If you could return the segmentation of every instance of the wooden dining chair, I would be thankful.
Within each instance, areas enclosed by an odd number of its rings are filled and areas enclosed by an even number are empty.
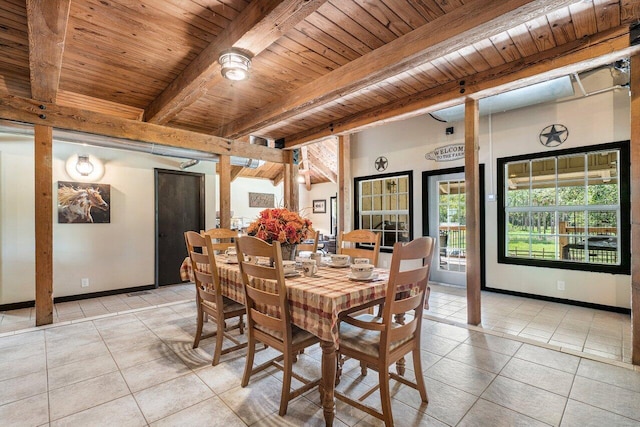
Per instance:
[[[196,286],[197,328],[193,348],[197,348],[201,339],[216,336],[216,345],[213,358],[212,365],[218,365],[221,355],[246,347],[247,343],[243,343],[227,332],[238,327],[240,335],[244,333],[244,326],[243,317],[246,311],[245,306],[222,295],[218,271],[215,256],[216,247],[210,235],[203,236],[193,231],[186,231],[185,239],[194,275],[194,282]],[[217,329],[214,333],[203,336],[203,324],[208,315],[217,323]],[[225,337],[234,343],[234,346],[223,349],[223,341]],[[238,317],[238,323],[231,327],[227,327],[227,320]]]
[[[306,239],[304,243],[297,244],[297,252],[299,253],[302,251],[310,251],[313,253],[317,252],[319,236],[320,232],[310,229],[309,234],[310,238]],[[313,238],[313,242],[309,241]]]
[[[387,427],[393,426],[389,382],[391,378],[418,390],[422,401],[426,403],[428,398],[422,372],[420,342],[423,307],[428,297],[430,289],[428,285],[429,272],[434,249],[435,239],[430,237],[421,237],[405,244],[399,242],[394,245],[389,278],[382,317],[367,314],[342,318],[339,328],[340,346],[339,350],[340,358],[345,357],[359,360],[366,367],[378,371],[379,384],[356,400],[344,394],[335,393],[337,398],[384,421]],[[402,376],[388,371],[390,367],[410,352],[412,355],[416,382],[410,381]],[[365,397],[372,393],[379,385],[382,412],[361,402]]]
[[[292,324],[289,304],[284,276],[280,243],[276,241],[272,244],[251,236],[243,236],[236,239],[237,251],[246,299],[248,342],[248,351],[241,386],[246,388],[252,375],[274,365],[284,372],[280,404],[279,415],[283,416],[287,413],[288,402],[319,384],[320,378],[312,381],[293,373],[293,363],[300,352],[306,348],[319,342],[319,338],[308,332]],[[260,342],[282,353],[281,355],[258,366],[253,367],[256,343]],[[266,257],[273,259],[273,266],[250,262],[247,258]],[[293,376],[304,384],[300,387],[291,391],[291,382]],[[269,283],[275,287],[268,290],[265,286]]]
[[[352,258],[368,258],[371,264],[377,266],[380,249],[381,235],[382,234],[367,230],[354,230],[350,232],[340,232],[340,235],[337,247],[337,253],[349,255]],[[359,244],[373,245],[372,249],[356,246]]]
[[[219,253],[224,253],[227,248],[231,246],[235,246],[235,240],[238,236],[238,231],[225,228],[214,228],[207,230],[201,230],[201,236],[210,236],[212,241],[212,248],[216,251],[216,255]]]

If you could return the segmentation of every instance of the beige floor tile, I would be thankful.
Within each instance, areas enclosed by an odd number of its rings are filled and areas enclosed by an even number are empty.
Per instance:
[[[521,346],[521,343],[510,339],[474,332],[465,343],[471,345],[487,349],[499,353],[511,356],[515,354]]]
[[[475,368],[471,366],[455,361],[444,358],[425,371],[425,376],[429,377],[472,394],[479,396],[493,380],[495,378],[495,374]]]
[[[198,426],[219,427],[244,427],[246,426],[236,414],[223,404],[221,400],[217,397],[213,397],[186,408],[169,416],[151,424],[152,427],[169,427],[181,425],[184,426]]]
[[[272,376],[268,375],[260,377],[256,375],[251,378],[247,387],[236,387],[218,395],[223,402],[239,415],[246,424],[250,425],[278,411],[280,403],[280,396],[282,387],[282,383]]]
[[[46,376],[43,371],[31,373],[26,375],[5,380],[0,382],[0,405],[2,405],[20,400],[43,393],[47,391],[47,385]]]
[[[522,414],[480,398],[469,411],[458,425],[458,427],[511,427],[515,426],[530,427],[544,427],[548,425]]]
[[[24,427],[39,426],[49,422],[48,396],[46,392],[0,406],[0,424],[13,427]]]
[[[135,393],[134,396],[146,419],[151,423],[159,420],[210,398],[214,396],[213,392],[194,374],[188,374]]]
[[[640,393],[640,372],[625,368],[586,359],[582,359],[578,368],[577,375],[624,388]]]
[[[605,426],[628,427],[636,427],[640,426],[640,422],[604,410],[570,399],[569,400],[562,420],[561,427],[596,427]]]
[[[423,330],[421,337],[422,349],[438,355],[443,356],[447,354],[456,347],[460,344],[459,341],[449,339],[432,334],[427,331],[426,334]]]
[[[26,352],[23,357],[13,358],[9,360],[0,360],[0,381],[22,376],[33,373],[40,372],[44,372],[46,369],[46,357],[44,351],[36,351],[29,357]],[[9,350],[0,350],[1,351],[11,351]]]
[[[111,355],[106,354],[95,358],[84,359],[71,363],[48,369],[48,384],[49,390],[53,390],[59,388],[117,371],[118,369]]]
[[[486,390],[482,395],[482,398],[551,425],[559,425],[567,399],[556,394],[501,376],[499,376]]]
[[[121,372],[131,391],[135,392],[178,377],[190,372],[189,368],[172,352],[162,357],[124,369]]]
[[[106,345],[102,341],[98,341],[83,346],[73,347],[68,347],[61,345],[55,348],[47,348],[47,363],[49,368],[52,368],[92,358],[108,355],[109,351]]]
[[[60,419],[51,423],[51,427],[57,427],[88,426],[97,427],[101,426],[108,427],[112,426],[125,427],[140,427],[148,425],[131,394],[123,397],[113,400]]]
[[[640,393],[629,390],[579,376],[576,376],[569,398],[633,419],[640,422]]]
[[[576,356],[560,353],[556,351],[527,344],[524,344],[513,357],[522,359],[573,374],[576,372],[580,359]]]
[[[56,389],[49,392],[50,412],[51,420],[53,421],[113,400],[128,395],[130,392],[120,372],[114,372]]]
[[[476,368],[498,374],[510,359],[510,356],[491,351],[483,348],[469,345],[463,343],[450,352],[447,356],[447,359],[451,359],[463,363],[468,364]]]
[[[568,396],[574,379],[574,375],[569,373],[517,358],[512,358],[499,375],[540,388],[563,396]]]

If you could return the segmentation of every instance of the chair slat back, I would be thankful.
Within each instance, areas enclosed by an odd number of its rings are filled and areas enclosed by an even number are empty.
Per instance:
[[[211,238],[192,231],[188,231],[184,233],[188,252],[191,262],[194,275],[194,279],[198,294],[199,299],[205,300],[214,304],[218,307],[222,307],[222,296],[218,273],[214,252],[211,248]]]
[[[235,240],[238,236],[238,232],[230,229],[222,228],[213,228],[199,233],[203,236],[210,236],[212,241],[212,248],[217,252],[224,252],[227,248],[231,246],[235,246]]]
[[[348,255],[352,258],[360,257],[361,258],[368,258],[373,265],[377,265],[380,249],[381,233],[377,233],[369,230],[354,230],[347,233],[341,232],[337,247],[337,253]],[[359,248],[356,247],[357,244],[369,244],[373,245],[373,249]]]
[[[420,237],[406,244],[397,242],[394,246],[383,316],[383,323],[385,327],[381,337],[381,349],[385,348],[388,353],[391,343],[412,338],[419,343],[422,317],[430,269],[436,239],[429,237]],[[411,313],[405,320],[405,324],[399,327],[392,327],[395,315],[402,313]],[[398,292],[398,288],[402,288],[402,292]]]
[[[301,243],[297,245],[297,250],[298,252],[305,251],[310,251],[314,253],[317,251],[319,235],[319,230],[317,231],[310,229],[309,232],[309,240],[313,239],[313,243]]]
[[[285,343],[292,341],[290,312],[285,283],[280,242],[270,244],[252,236],[241,236],[236,240],[236,244],[240,269],[245,291],[248,327],[251,332],[257,325],[281,333]],[[273,260],[273,266],[265,266],[254,264],[257,256],[267,257]],[[266,290],[266,281],[275,282],[276,293]]]

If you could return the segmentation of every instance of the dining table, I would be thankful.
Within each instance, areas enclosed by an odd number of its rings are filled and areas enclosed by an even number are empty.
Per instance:
[[[351,277],[348,264],[342,267],[334,266],[330,263],[321,263],[316,274],[309,277],[300,273],[292,277],[284,277],[291,311],[291,319],[293,324],[319,337],[322,351],[322,375],[320,393],[326,426],[332,426],[335,415],[335,402],[334,393],[336,381],[337,355],[340,340],[339,333],[339,318],[346,314],[379,304],[384,301],[389,275],[388,270],[376,268],[371,280],[357,280]],[[225,257],[215,257],[219,260],[217,264],[223,295],[240,303],[245,304],[244,290],[238,264],[232,260],[224,261]],[[187,257],[181,268],[182,277],[189,278],[191,267]],[[275,283],[266,281],[263,286],[268,290],[270,285],[275,292]]]

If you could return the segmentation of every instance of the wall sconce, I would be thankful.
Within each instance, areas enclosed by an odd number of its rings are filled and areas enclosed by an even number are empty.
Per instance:
[[[251,66],[251,59],[245,54],[239,51],[231,49],[222,53],[218,60],[221,66],[221,72],[222,76],[230,80],[239,81],[247,79],[249,75],[249,69]]]
[[[78,173],[85,177],[89,176],[94,170],[94,166],[89,159],[88,155],[78,155],[78,159],[75,168]]]
[[[301,174],[300,173],[297,177],[297,182],[300,184],[304,184],[305,182],[305,176]]]
[[[82,155],[73,155],[68,158],[65,164],[65,169],[69,177],[73,180],[83,182],[96,181],[102,178],[104,174],[104,166],[101,160],[91,155],[84,154]]]

